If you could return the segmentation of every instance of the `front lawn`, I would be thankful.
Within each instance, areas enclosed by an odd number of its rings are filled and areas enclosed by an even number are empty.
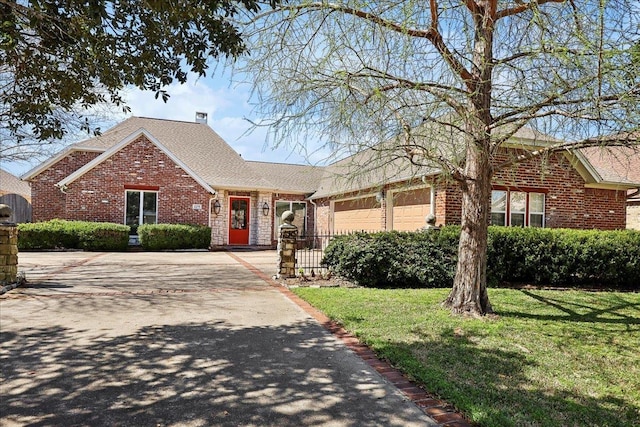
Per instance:
[[[449,289],[394,290],[329,288],[296,288],[294,292],[340,323],[379,355],[423,385],[426,390],[455,406],[470,419],[482,426],[640,426],[640,293],[529,290],[489,289],[490,300],[499,318],[475,319],[454,317],[440,307]]]

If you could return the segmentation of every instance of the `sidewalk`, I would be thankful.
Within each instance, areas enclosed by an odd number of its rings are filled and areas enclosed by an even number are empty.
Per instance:
[[[300,308],[275,287],[257,276],[255,270],[272,276],[265,252],[249,260],[255,269],[251,270],[237,256],[223,252],[103,253],[68,252],[60,253],[27,253],[20,253],[20,270],[25,272],[29,285],[0,296],[0,396],[0,426],[33,425],[266,426],[431,426],[437,423]]]

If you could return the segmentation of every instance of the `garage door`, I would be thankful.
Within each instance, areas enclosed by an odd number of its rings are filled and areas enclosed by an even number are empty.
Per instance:
[[[342,201],[336,201],[334,204],[334,232],[361,231],[378,231],[382,230],[382,209],[374,196],[365,198]]]
[[[426,225],[425,218],[431,211],[430,200],[430,188],[422,188],[418,189],[393,193],[392,224],[392,229],[400,231],[414,231]]]

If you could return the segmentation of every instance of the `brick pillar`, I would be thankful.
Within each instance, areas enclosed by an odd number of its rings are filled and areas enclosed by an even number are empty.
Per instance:
[[[276,276],[278,278],[292,278],[296,277],[295,265],[296,263],[296,244],[298,233],[297,227],[291,223],[294,217],[294,213],[291,211],[285,211],[282,215],[283,224],[279,228],[278,243],[277,247],[278,257],[278,272]]]
[[[0,205],[0,285],[4,285],[17,282],[18,263],[18,245],[17,247],[18,232],[16,224],[7,221],[12,212],[8,205]]]

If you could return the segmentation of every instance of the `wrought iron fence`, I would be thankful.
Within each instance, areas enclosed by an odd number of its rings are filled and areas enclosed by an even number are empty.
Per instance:
[[[325,249],[333,238],[337,236],[350,234],[355,231],[346,231],[342,232],[328,232],[305,236],[298,238],[296,248],[296,273],[304,272],[304,275],[311,276],[326,274],[328,270],[327,266],[322,264]],[[368,231],[361,230],[365,232],[370,232]]]
[[[304,272],[304,275],[311,276],[328,273],[327,267],[321,264],[325,249],[334,236],[332,233],[322,233],[298,238],[296,246],[296,272]]]

